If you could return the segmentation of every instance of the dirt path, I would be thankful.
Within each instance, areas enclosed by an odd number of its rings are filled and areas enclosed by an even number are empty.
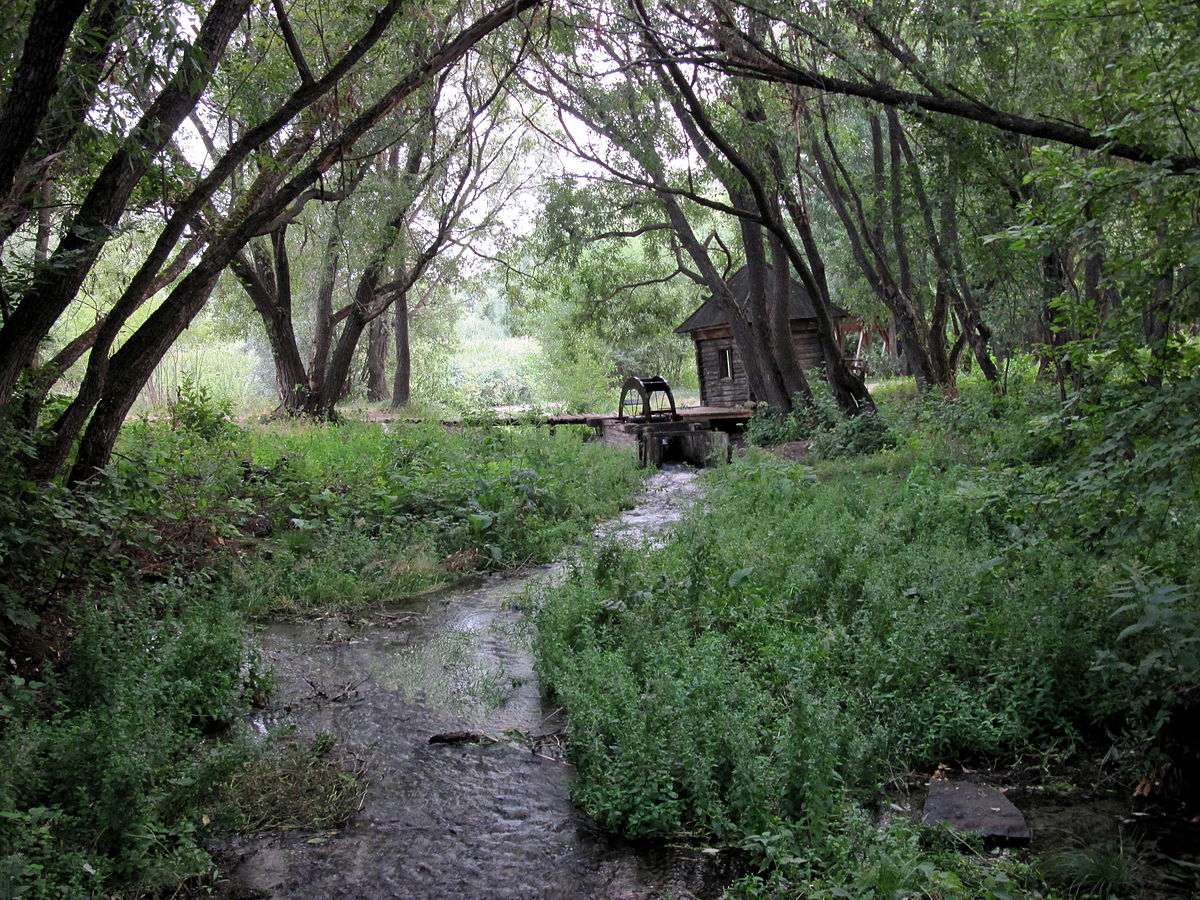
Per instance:
[[[356,627],[321,622],[273,626],[260,636],[264,657],[276,670],[280,686],[260,725],[293,724],[301,734],[330,733],[367,763],[371,783],[362,812],[338,832],[285,831],[234,839],[219,854],[230,875],[224,896],[290,898],[675,898],[719,896],[725,880],[721,856],[666,847],[635,847],[604,836],[565,799],[572,770],[562,759],[555,734],[566,726],[558,710],[545,706],[534,672],[518,601],[531,580],[557,576],[550,567],[516,577],[483,579],[469,586],[421,598]],[[605,530],[638,541],[666,528],[692,500],[694,475],[676,468],[653,476],[641,504]],[[430,744],[430,736],[466,730],[498,738],[498,742]]]

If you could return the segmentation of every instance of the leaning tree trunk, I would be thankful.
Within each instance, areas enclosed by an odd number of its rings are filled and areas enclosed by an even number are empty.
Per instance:
[[[8,399],[21,372],[31,363],[39,344],[70,304],[114,231],[139,181],[185,117],[193,110],[224,52],[228,40],[250,5],[250,0],[217,0],[208,14],[194,43],[187,48],[176,71],[123,143],[120,149],[111,157],[82,202],[70,228],[44,267],[39,268],[31,287],[0,330],[0,401]]]
[[[789,399],[800,396],[806,406],[812,406],[814,400],[811,388],[798,360],[791,325],[790,305],[792,280],[790,264],[782,244],[777,235],[772,234],[770,239],[771,255],[774,274],[774,284],[768,294],[771,299],[770,308],[771,341]],[[813,298],[813,306],[820,301]]]
[[[180,282],[167,298],[129,338],[112,357],[104,389],[81,440],[76,459],[68,478],[68,483],[74,485],[91,478],[108,464],[119,430],[145,384],[167,351],[207,301],[219,278],[222,266],[200,264]]]
[[[11,178],[0,174],[0,201],[0,244],[4,243],[36,212],[40,218],[50,205],[44,197],[40,209],[35,210],[28,200],[52,185],[54,172],[67,149],[86,122],[103,78],[108,71],[108,61],[129,5],[128,0],[101,0],[91,6],[85,26],[75,31],[79,37],[63,69],[63,83],[57,85],[48,112],[41,121],[35,138],[34,151],[15,161],[18,165]],[[28,103],[29,95],[25,90],[13,89],[10,94]],[[10,130],[6,119],[0,126],[0,134],[8,135]],[[34,40],[32,22],[25,45]],[[66,18],[55,24],[56,29],[66,23]],[[15,149],[20,139],[9,145]],[[44,6],[62,5],[51,3]]]
[[[825,375],[838,407],[848,416],[875,409],[874,401],[863,380],[849,366],[839,339],[832,312],[833,306],[822,253],[812,230],[810,217],[804,195],[792,191],[783,175],[782,158],[776,149],[773,154],[780,188],[780,197],[800,238],[803,251],[796,245],[783,225],[782,210],[776,208],[774,217],[780,228],[773,236],[785,258],[789,260],[812,298],[818,338],[825,364]]]
[[[824,191],[843,225],[852,254],[869,285],[893,315],[898,329],[909,351],[914,376],[919,388],[925,389],[938,381],[927,351],[918,309],[912,296],[904,290],[903,283],[907,278],[906,248],[897,246],[897,266],[901,267],[901,274],[893,274],[892,265],[878,237],[883,231],[878,219],[874,224],[867,221],[863,203],[844,164],[840,158],[826,121],[819,136],[810,112],[802,104],[797,106],[797,128],[801,118],[812,130],[810,150],[817,165]],[[872,140],[872,173],[876,191],[885,181],[882,139]]]
[[[739,347],[745,360],[750,355],[759,362],[765,394],[759,396],[768,406],[785,413],[790,412],[792,393],[787,390],[780,363],[781,349],[785,355],[788,348],[780,348],[772,339],[773,322],[768,293],[773,286],[768,283],[765,253],[761,225],[742,217],[739,222],[747,263],[747,308],[745,312],[752,342],[750,347]],[[753,198],[748,193],[730,191],[731,200],[740,208],[752,208]],[[786,305],[786,294],[782,302]]]
[[[8,97],[0,114],[0,197],[7,195],[18,167],[30,146],[34,143],[40,125],[49,110],[51,98],[57,89],[61,63],[75,22],[86,8],[87,0],[41,0],[34,7],[21,59],[14,73]]]

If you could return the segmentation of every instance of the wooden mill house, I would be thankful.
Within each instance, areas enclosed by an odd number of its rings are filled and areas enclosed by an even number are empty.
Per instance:
[[[689,335],[694,343],[702,406],[709,407],[740,407],[755,400],[748,385],[745,367],[733,336],[727,313],[714,297],[708,297],[674,332]],[[793,347],[801,368],[807,371],[823,363],[824,359],[817,334],[817,326],[811,298],[803,285],[791,278],[790,283],[789,314]],[[743,266],[727,282],[735,300],[743,309],[747,308],[749,292],[749,277],[747,267]],[[842,340],[844,331],[858,331],[858,325],[844,309],[834,306],[832,311],[838,330],[838,340]],[[768,285],[776,284],[771,268],[768,264],[766,281]]]

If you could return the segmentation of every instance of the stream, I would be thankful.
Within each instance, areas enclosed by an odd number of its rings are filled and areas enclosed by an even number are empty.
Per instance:
[[[221,891],[226,898],[600,898],[717,897],[728,879],[721,856],[696,849],[627,843],[603,834],[566,800],[573,769],[562,759],[563,714],[544,700],[532,667],[527,618],[518,609],[525,590],[538,581],[563,576],[564,563],[498,577],[478,578],[440,592],[423,595],[349,623],[340,619],[270,625],[257,636],[265,662],[275,670],[279,688],[252,723],[259,731],[290,726],[303,738],[324,732],[336,736],[338,748],[364,760],[369,784],[362,810],[338,831],[284,830],[228,838],[215,853],[228,878]],[[600,528],[597,534],[641,544],[663,534],[696,498],[695,472],[678,465],[652,475],[634,508]],[[487,735],[496,742],[429,743],[431,737],[456,732]]]

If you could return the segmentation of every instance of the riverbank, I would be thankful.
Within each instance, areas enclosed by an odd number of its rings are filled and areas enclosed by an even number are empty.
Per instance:
[[[1195,850],[1172,837],[1190,833],[1196,757],[1190,730],[1198,672],[1193,649],[1197,616],[1196,440],[1180,445],[1177,423],[1189,415],[1192,387],[1112,408],[1090,434],[1073,433],[1051,398],[968,394],[957,399],[904,397],[871,425],[874,453],[857,451],[865,427],[854,421],[775,423],[775,433],[806,437],[813,452],[801,463],[756,450],[709,474],[705,508],[685,518],[659,552],[632,555],[602,543],[538,604],[538,671],[568,712],[573,730],[569,759],[579,767],[571,797],[595,820],[616,833],[647,839],[683,834],[744,849],[761,869],[738,884],[735,897],[1048,896],[1192,897],[1197,887]],[[1039,828],[1037,852],[998,851],[919,824],[922,786],[935,776],[989,780],[1029,806]],[[885,790],[898,785],[913,795],[902,801]]]
[[[268,662],[245,639],[248,619],[276,615],[328,617],[318,628],[479,572],[503,572],[553,559],[572,541],[629,504],[643,477],[627,454],[540,429],[471,429],[458,433],[418,425],[390,433],[375,425],[323,426],[289,422],[246,430],[193,403],[186,416],[128,427],[107,480],[91,492],[23,483],[19,459],[31,450],[22,433],[4,431],[0,596],[6,668],[0,695],[0,885],[12,896],[80,898],[175,892],[184,884],[208,885],[214,869],[203,842],[224,828],[249,829],[278,825],[338,828],[357,808],[364,763],[318,734],[297,749],[265,744],[244,715],[253,705],[268,703],[276,687]],[[343,685],[319,688],[333,698]]]
[[[630,844],[604,834],[566,799],[574,770],[562,757],[570,732],[562,710],[547,701],[534,672],[527,615],[528,590],[565,578],[569,563],[483,578],[345,619],[270,624],[255,640],[278,683],[269,704],[252,718],[258,730],[288,735],[286,741],[304,746],[324,734],[365,771],[362,806],[346,824],[330,829],[285,829],[219,840],[211,846],[228,876],[219,893],[226,897],[324,898],[329,896],[499,898],[561,898],[720,897],[728,876],[726,861],[696,848]],[[632,550],[660,537],[693,501],[696,474],[681,466],[652,474],[631,508],[600,527],[606,538]]]

